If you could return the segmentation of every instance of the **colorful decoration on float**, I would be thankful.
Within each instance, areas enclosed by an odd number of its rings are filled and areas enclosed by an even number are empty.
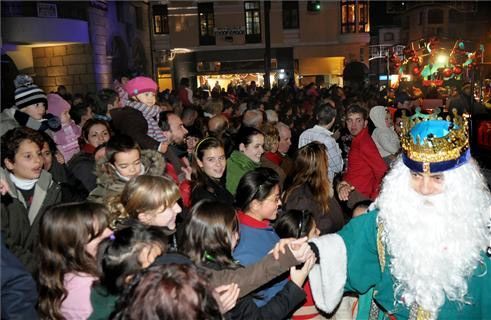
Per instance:
[[[410,74],[415,81],[419,79],[426,80],[448,80],[453,79],[460,80],[467,75],[470,70],[476,69],[483,56],[484,48],[482,43],[476,51],[470,51],[464,40],[457,40],[451,50],[442,46],[438,38],[434,37],[427,40],[422,38],[415,46],[414,41],[404,49],[402,56],[398,56],[395,52],[391,52],[389,57],[390,67],[401,76]]]

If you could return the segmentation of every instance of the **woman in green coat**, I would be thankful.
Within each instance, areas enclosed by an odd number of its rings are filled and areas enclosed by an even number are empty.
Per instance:
[[[264,144],[264,135],[260,130],[250,127],[242,127],[237,134],[237,142],[238,150],[234,150],[227,161],[226,182],[226,187],[228,191],[235,195],[238,184],[244,174],[260,166],[261,156],[264,152],[263,146]]]

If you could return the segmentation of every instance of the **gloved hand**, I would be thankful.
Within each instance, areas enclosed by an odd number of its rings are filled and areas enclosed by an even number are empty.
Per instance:
[[[42,122],[41,126],[39,130],[42,131],[49,129],[55,132],[60,130],[61,128],[61,122],[59,118],[51,114],[46,114],[45,117],[46,118],[42,120]]]

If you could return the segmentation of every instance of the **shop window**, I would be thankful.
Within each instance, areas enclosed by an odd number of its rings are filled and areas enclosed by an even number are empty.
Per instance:
[[[283,1],[282,4],[283,25],[283,29],[298,29],[299,27],[299,10],[298,1]]]
[[[246,35],[245,35],[247,43],[256,43],[261,42],[261,31],[260,8],[260,1],[245,1],[244,4],[245,15]]]
[[[199,27],[200,41],[200,45],[215,45],[215,39],[214,30],[215,26],[214,15],[214,10],[213,3],[198,3]]]
[[[439,9],[430,9],[428,12],[428,24],[443,24],[444,19],[443,14],[443,10]]]
[[[153,23],[154,33],[157,34],[168,34],[169,32],[168,17],[168,10],[167,5],[155,5],[152,7],[153,17]]]
[[[363,1],[341,0],[341,32],[344,33],[369,32],[369,6],[368,1]]]

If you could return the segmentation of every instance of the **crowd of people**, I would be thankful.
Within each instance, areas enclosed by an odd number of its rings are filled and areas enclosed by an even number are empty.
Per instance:
[[[178,89],[160,92],[154,80],[144,76],[116,79],[112,87],[84,95],[67,93],[63,87],[48,95],[26,75],[16,77],[15,105],[4,109],[0,117],[1,127],[2,319],[318,319],[377,319],[385,315],[399,319],[483,319],[491,310],[491,231],[491,196],[487,184],[470,154],[463,92],[442,100],[442,114],[422,112],[422,91],[401,90],[391,97],[373,87],[356,92],[336,85],[324,89],[313,84],[300,88],[293,84],[267,89],[252,84],[191,90],[189,79],[183,78]]]

